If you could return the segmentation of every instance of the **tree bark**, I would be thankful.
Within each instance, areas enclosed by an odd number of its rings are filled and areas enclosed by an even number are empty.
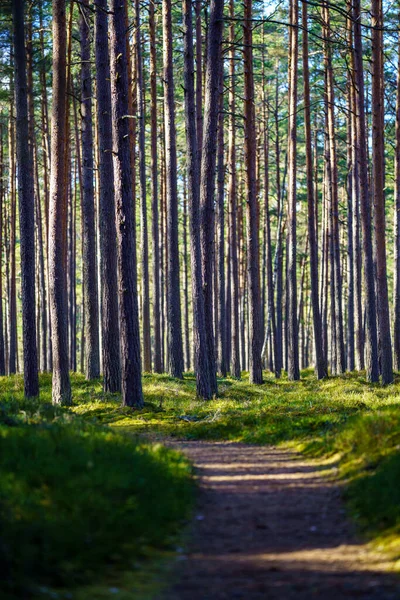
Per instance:
[[[114,181],[112,146],[112,120],[109,55],[108,50],[108,27],[107,4],[106,0],[98,0],[96,8],[95,37],[97,94],[97,113],[99,152],[99,219],[102,310],[102,349],[103,385],[106,392],[117,392],[121,390],[121,372],[119,338],[118,297],[116,229],[115,217]]]
[[[379,307],[377,314],[380,367],[383,384],[393,383],[393,363],[391,341],[389,304],[387,280],[386,251],[385,185],[384,129],[385,125],[384,118],[383,58],[383,27],[382,0],[372,0],[371,5],[372,29],[372,146],[374,211],[373,209],[375,245],[377,306]]]
[[[81,79],[81,128],[82,158],[82,215],[83,237],[83,278],[85,282],[85,302],[84,306],[85,314],[85,377],[90,380],[100,376],[99,326],[97,273],[96,244],[94,196],[93,130],[92,123],[92,85],[91,78],[90,25],[89,0],[83,0],[80,7]]]
[[[128,93],[128,82],[127,31],[125,23],[126,0],[111,0],[110,33],[110,62],[111,84],[112,128],[114,167],[115,211],[117,238],[118,288],[120,331],[121,380],[122,401],[123,405],[140,408],[143,406],[143,397],[141,377],[140,340],[138,312],[137,274],[134,209],[132,198],[131,150],[129,135],[129,126]]]
[[[298,55],[298,0],[291,0],[290,5],[289,59],[289,91],[288,158],[288,244],[287,267],[288,271],[287,284],[287,296],[288,316],[287,329],[288,351],[288,376],[291,381],[300,379],[298,337],[297,301],[296,249],[297,245],[296,218],[296,153],[297,139],[296,116],[297,105]]]
[[[167,276],[167,315],[169,372],[171,376],[182,379],[184,366],[183,361],[182,331],[181,320],[179,267],[178,220],[177,173],[176,135],[175,116],[175,104],[173,70],[172,39],[172,12],[171,0],[163,0],[163,46],[164,68],[164,104],[165,126],[166,160],[166,180],[167,214],[168,221],[167,230],[168,269]]]
[[[244,152],[246,183],[247,260],[248,282],[249,316],[249,339],[250,343],[249,370],[250,382],[258,384],[263,382],[261,355],[261,336],[262,326],[260,288],[259,257],[259,224],[258,213],[259,209],[256,191],[256,141],[255,118],[253,60],[252,43],[252,0],[245,0],[244,7],[243,41],[244,45],[244,85],[245,103],[244,110],[245,114],[244,125]]]
[[[211,0],[207,42],[207,52],[205,90],[205,103],[203,129],[203,141],[201,163],[200,191],[201,229],[202,271],[205,308],[205,320],[207,340],[210,382],[213,394],[217,393],[216,363],[213,324],[213,282],[215,214],[214,208],[215,190],[215,175],[216,161],[219,89],[221,50],[223,23],[223,0]]]
[[[199,161],[195,115],[194,67],[193,48],[192,13],[191,0],[183,0],[184,53],[185,115],[187,154],[189,215],[192,288],[193,324],[194,355],[196,376],[196,386],[197,394],[200,398],[208,399],[212,397],[207,350],[207,342],[205,325],[204,300],[202,285],[201,260],[200,229]]]
[[[50,199],[49,210],[49,290],[52,337],[52,353],[53,369],[52,392],[53,402],[66,405],[71,404],[71,389],[69,375],[66,286],[65,271],[67,212],[67,200],[65,190],[66,113],[66,25],[65,0],[53,0],[53,89],[51,147]]]

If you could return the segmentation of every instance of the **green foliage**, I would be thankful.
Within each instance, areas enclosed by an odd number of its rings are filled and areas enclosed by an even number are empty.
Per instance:
[[[79,584],[100,579],[114,569],[132,570],[138,560],[153,547],[159,549],[168,548],[179,524],[188,515],[193,493],[190,465],[181,455],[158,444],[146,444],[134,438],[76,417],[72,414],[47,404],[28,403],[11,390],[2,403],[0,433],[0,527],[1,531],[0,560],[6,576],[0,580],[0,595],[9,594],[11,598],[40,590],[40,586],[73,587]],[[42,389],[46,398],[48,389],[45,385]],[[16,389],[19,382],[15,377]]]

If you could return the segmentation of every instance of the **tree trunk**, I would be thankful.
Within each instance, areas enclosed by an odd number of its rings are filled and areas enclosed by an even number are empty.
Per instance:
[[[288,358],[288,377],[292,380],[300,379],[298,337],[297,308],[296,241],[296,162],[297,130],[296,125],[298,65],[298,0],[290,0],[289,61],[289,107],[288,152],[288,244],[287,267],[288,271],[287,284],[287,295],[288,319],[287,324]]]
[[[198,396],[204,399],[212,398],[207,351],[207,342],[205,326],[204,301],[202,286],[201,259],[199,198],[199,159],[196,132],[195,110],[194,75],[193,40],[191,0],[183,0],[184,49],[185,115],[187,154],[188,187],[190,238],[193,320],[194,355],[196,376],[196,387]]]
[[[92,110],[92,96],[90,38],[90,25],[89,0],[83,0],[80,7],[81,75],[81,115],[82,171],[82,214],[83,236],[83,278],[85,282],[85,376],[89,380],[99,377],[100,373],[99,328],[97,273],[96,244],[93,174],[94,174],[93,149]]]
[[[175,117],[175,104],[173,70],[172,39],[172,9],[171,0],[163,0],[163,45],[164,67],[164,102],[166,157],[166,178],[167,212],[168,221],[167,230],[168,267],[167,278],[167,311],[169,370],[171,376],[183,379],[183,354],[180,297],[179,264],[178,219],[177,174],[176,134]]]
[[[356,94],[357,129],[358,147],[358,165],[360,180],[360,200],[364,262],[364,282],[366,313],[366,363],[367,379],[372,382],[379,381],[377,337],[376,314],[376,304],[374,284],[374,270],[371,231],[371,213],[369,193],[368,171],[366,137],[365,112],[362,36],[361,27],[360,0],[354,0],[353,7],[354,37]]]
[[[259,384],[263,382],[261,355],[261,336],[262,326],[260,288],[259,257],[259,224],[258,213],[259,209],[256,191],[256,141],[255,118],[253,60],[252,43],[252,0],[244,0],[244,24],[243,28],[244,56],[244,85],[245,103],[244,110],[245,114],[244,125],[244,152],[246,183],[247,258],[249,311],[249,335],[250,341],[249,374],[250,382]]]
[[[98,0],[96,9],[95,38],[96,64],[97,99],[97,113],[99,152],[99,218],[100,252],[102,307],[102,349],[103,385],[106,392],[117,392],[121,390],[121,375],[118,308],[117,256],[115,214],[113,157],[112,152],[112,137],[110,71],[108,48],[108,27],[107,4],[106,0]]]
[[[136,34],[136,45],[137,105],[139,164],[140,200],[140,220],[141,244],[142,314],[143,348],[143,370],[146,372],[151,372],[151,343],[150,320],[149,266],[148,243],[147,203],[146,192],[146,167],[145,144],[145,115],[142,49],[140,18],[140,5],[139,0],[135,0]]]
[[[207,341],[210,381],[213,394],[217,393],[214,334],[213,329],[213,279],[215,214],[214,208],[215,190],[215,178],[218,116],[218,106],[222,35],[223,25],[223,0],[211,0],[207,42],[206,78],[205,83],[205,102],[203,132],[203,141],[201,163],[200,192],[201,226],[201,241],[203,288],[205,307],[205,321]]]
[[[230,80],[229,91],[229,129],[228,152],[228,171],[229,175],[228,186],[229,218],[229,242],[231,262],[231,335],[231,375],[236,378],[240,378],[241,374],[240,359],[239,311],[239,281],[238,258],[237,213],[237,189],[236,166],[236,138],[235,115],[236,108],[235,93],[235,47],[234,43],[235,39],[234,14],[234,0],[230,0],[229,7],[229,12],[231,20],[229,24],[229,76]]]
[[[49,214],[49,289],[52,336],[52,351],[53,369],[52,392],[53,402],[67,405],[72,403],[69,374],[67,314],[67,305],[65,271],[67,212],[67,199],[65,191],[66,112],[66,27],[65,0],[53,0],[53,91],[52,114],[50,195]]]
[[[156,37],[154,7],[154,2],[149,2],[149,26],[150,48],[150,93],[151,137],[151,201],[152,223],[152,266],[153,288],[153,321],[154,343],[153,362],[154,370],[157,374],[162,372],[161,335],[160,323],[161,315],[160,276],[159,219],[158,176],[157,137],[157,82],[156,78],[157,68]]]
[[[384,129],[385,125],[384,118],[383,60],[383,27],[382,0],[372,0],[371,5],[372,29],[372,135],[373,185],[374,207],[373,213],[374,221],[376,272],[376,288],[378,309],[377,314],[378,334],[380,367],[383,384],[393,383],[393,365],[391,341],[389,305],[387,279],[386,254],[385,184]]]
[[[131,150],[129,136],[128,101],[128,81],[127,32],[125,24],[126,0],[111,0],[110,35],[110,62],[111,84],[112,128],[114,167],[115,211],[117,238],[118,288],[120,329],[121,377],[122,405],[142,408],[143,398],[141,376],[140,340],[138,310],[137,284],[136,243],[131,167]]]
[[[317,378],[321,379],[327,376],[327,368],[322,346],[322,329],[319,304],[318,281],[318,252],[317,237],[315,217],[316,216],[314,190],[311,132],[310,99],[309,67],[308,62],[309,53],[308,42],[308,24],[307,3],[303,0],[302,7],[303,49],[303,70],[304,92],[304,112],[306,159],[307,191],[308,219],[308,235],[309,245],[311,289],[314,333],[314,340],[316,363],[315,367]]]

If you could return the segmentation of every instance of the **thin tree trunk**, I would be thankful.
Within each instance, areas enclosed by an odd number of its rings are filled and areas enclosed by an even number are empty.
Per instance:
[[[255,119],[252,37],[252,0],[244,0],[244,20],[243,31],[244,53],[244,83],[245,103],[244,110],[245,114],[244,125],[244,147],[246,186],[247,257],[249,313],[249,339],[250,343],[249,372],[250,382],[259,384],[263,382],[261,355],[261,333],[262,329],[259,266],[259,233],[258,204],[256,190],[256,142]]]
[[[96,244],[93,172],[94,174],[93,149],[92,104],[91,62],[90,43],[90,25],[89,0],[83,0],[80,6],[80,19],[81,65],[81,134],[82,148],[82,214],[83,236],[83,278],[85,282],[85,376],[89,380],[99,377],[100,373],[99,326],[99,315],[97,273]]]
[[[218,210],[217,247],[217,257],[216,274],[218,281],[217,324],[217,340],[218,370],[224,378],[227,374],[226,337],[227,336],[226,321],[225,284],[225,224],[224,201],[224,181],[225,177],[224,146],[224,118],[223,87],[224,75],[223,60],[221,59],[220,93],[219,102],[218,144],[217,171],[217,204]]]
[[[147,209],[146,184],[145,129],[144,81],[143,76],[142,43],[141,36],[140,13],[140,5],[139,0],[135,0],[136,34],[136,41],[137,109],[139,161],[140,205],[141,256],[142,302],[142,322],[143,344],[143,370],[146,372],[151,372],[151,342],[150,319],[149,263]]]
[[[303,70],[304,92],[304,112],[306,159],[307,185],[308,225],[308,234],[310,257],[310,271],[314,337],[316,363],[315,367],[317,378],[321,379],[327,376],[327,368],[322,346],[322,328],[320,315],[318,285],[318,254],[317,237],[315,217],[316,216],[314,191],[312,150],[311,131],[310,98],[309,66],[308,61],[309,54],[308,39],[308,24],[307,3],[303,0],[302,9],[303,45]]]
[[[287,267],[288,271],[287,284],[287,296],[286,300],[288,308],[287,334],[288,348],[288,377],[292,380],[300,379],[298,337],[297,305],[296,246],[297,229],[296,218],[296,150],[297,140],[296,117],[297,104],[298,54],[298,0],[291,0],[290,4],[289,61],[289,107],[288,152],[288,244]]]
[[[183,355],[180,298],[179,263],[178,220],[177,171],[175,108],[172,44],[172,9],[171,0],[163,0],[163,45],[164,67],[164,103],[165,125],[166,161],[166,182],[168,229],[167,243],[168,253],[167,293],[168,297],[167,308],[169,371],[172,377],[183,378]]]
[[[229,218],[229,238],[231,273],[231,375],[236,378],[240,378],[241,374],[240,357],[239,312],[239,281],[238,258],[237,213],[237,189],[236,166],[236,138],[235,115],[236,108],[235,93],[235,85],[236,81],[235,70],[235,47],[234,43],[235,39],[234,14],[234,0],[230,0],[229,7],[229,12],[231,20],[229,26],[229,76],[230,80],[229,93],[229,129],[228,152],[228,171],[229,175],[228,186]]]
[[[154,1],[149,2],[149,25],[150,47],[150,93],[151,137],[151,201],[152,223],[152,266],[153,288],[153,322],[154,342],[153,363],[155,373],[162,373],[161,334],[160,324],[161,314],[161,305],[162,297],[160,294],[160,264],[159,231],[159,209],[158,186],[158,168],[157,145],[157,82],[156,78],[157,68],[156,39]]]
[[[372,29],[372,119],[373,183],[374,208],[373,212],[374,222],[376,269],[376,288],[378,309],[377,314],[380,367],[383,385],[393,382],[393,365],[391,340],[386,258],[385,182],[384,131],[384,99],[383,76],[383,25],[382,0],[372,0],[371,5]]]
[[[394,170],[395,188],[394,192],[395,204],[395,229],[394,252],[395,267],[394,268],[394,330],[393,334],[394,348],[394,363],[396,371],[400,371],[400,34],[398,47],[399,51],[397,77],[396,119],[395,142],[395,161]]]
[[[360,0],[354,0],[353,5],[354,38],[355,64],[356,98],[358,153],[358,165],[360,180],[360,200],[364,262],[364,280],[366,315],[366,361],[367,379],[373,383],[379,380],[376,315],[376,304],[374,284],[374,271],[371,232],[371,213],[369,192],[365,114],[364,79],[361,23]]]

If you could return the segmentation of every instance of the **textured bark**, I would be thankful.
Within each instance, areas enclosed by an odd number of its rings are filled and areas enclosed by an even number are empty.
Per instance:
[[[131,152],[129,134],[128,88],[127,32],[125,23],[126,1],[112,0],[110,22],[110,61],[111,83],[112,127],[114,171],[115,205],[117,241],[118,287],[120,330],[121,378],[122,403],[126,406],[143,407],[143,400],[141,373],[140,342],[138,310],[134,208],[132,198]]]
[[[32,146],[29,142],[28,107],[24,16],[24,0],[15,0],[13,4],[14,56],[16,107],[16,148],[18,179],[19,222],[20,251],[21,255],[21,281],[24,373],[24,397],[36,397],[39,393],[38,368],[36,339],[35,290],[35,273],[34,188],[33,155]]]
[[[8,328],[9,332],[8,337],[9,344],[8,355],[8,374],[14,374],[17,370],[17,356],[18,352],[17,327],[16,283],[16,179],[15,150],[14,102],[14,92],[12,92],[10,106],[10,116],[8,132],[9,141],[8,145],[9,157],[9,196],[10,200],[9,215],[9,254],[7,262],[10,270],[9,278],[8,301]]]
[[[203,81],[202,38],[202,27],[201,18],[202,0],[195,0],[196,36],[196,92],[196,124],[197,138],[198,158],[200,164],[201,162],[201,158],[203,139]]]
[[[223,24],[223,0],[211,0],[207,42],[207,52],[205,90],[205,103],[203,129],[203,141],[201,163],[200,191],[201,229],[202,273],[205,308],[205,318],[210,379],[212,392],[217,394],[216,363],[213,324],[213,282],[215,213],[214,209],[215,193],[215,178],[217,138],[219,86],[222,36]]]
[[[3,230],[4,222],[3,216],[4,212],[4,186],[3,182],[4,170],[4,155],[3,132],[3,124],[0,123],[0,254],[2,255],[4,250],[3,241]],[[0,377],[6,374],[5,344],[3,317],[3,274],[2,261],[0,261]]]
[[[308,235],[309,245],[311,289],[313,320],[315,355],[316,361],[315,368],[318,379],[321,379],[327,376],[327,368],[322,346],[322,329],[319,304],[318,281],[318,252],[317,237],[315,217],[316,216],[314,191],[312,150],[311,131],[310,98],[309,68],[308,61],[309,52],[308,43],[308,25],[307,4],[303,0],[302,7],[303,45],[303,71],[304,93],[304,112],[306,159],[307,191],[308,219]]]
[[[107,6],[106,0],[97,0],[95,35],[96,67],[97,97],[97,115],[99,150],[99,216],[102,310],[102,353],[103,383],[105,392],[116,392],[121,390],[121,375],[119,337],[117,268],[114,186],[114,177],[112,147],[112,135],[110,70],[108,48],[108,18],[106,10]]]
[[[244,0],[244,23],[243,27],[244,57],[244,111],[245,115],[244,126],[244,151],[246,186],[247,259],[249,311],[249,338],[250,344],[249,353],[249,377],[251,383],[262,383],[261,340],[262,323],[260,290],[258,213],[259,209],[256,190],[256,141],[255,118],[253,60],[252,43],[252,0]]]
[[[143,370],[150,373],[152,369],[151,362],[151,347],[150,314],[149,267],[148,236],[147,209],[146,178],[145,134],[145,115],[143,70],[142,47],[140,19],[140,5],[139,0],[135,0],[136,34],[136,41],[137,107],[139,161],[140,203],[141,261],[142,316],[143,362]]]
[[[394,271],[394,330],[393,334],[394,350],[394,365],[396,370],[400,371],[400,53],[399,51],[397,78],[396,118],[395,145],[395,188],[394,192],[395,204],[395,228],[394,251],[394,258],[395,262]],[[399,37],[399,49],[400,47],[400,35]]]
[[[81,131],[82,153],[82,217],[83,239],[83,278],[85,282],[85,374],[88,381],[100,376],[99,322],[97,272],[94,191],[93,133],[92,120],[92,84],[91,80],[90,25],[89,0],[83,0],[80,6],[80,12],[81,78]]]
[[[167,279],[167,306],[168,348],[169,373],[174,377],[183,378],[183,355],[180,298],[179,263],[178,228],[177,166],[176,141],[175,108],[172,45],[172,29],[171,0],[163,0],[163,46],[164,68],[164,103],[166,158],[166,181],[167,215],[168,220],[167,233],[168,266]]]
[[[217,317],[217,343],[218,371],[225,378],[227,374],[227,362],[226,349],[227,341],[225,291],[225,224],[224,201],[224,186],[225,172],[224,149],[224,124],[223,83],[224,75],[223,62],[221,59],[220,91],[219,104],[218,140],[217,175],[217,204],[218,210],[217,217],[218,221],[217,234],[217,263],[215,272],[218,282]]]
[[[182,280],[183,296],[183,308],[184,336],[184,361],[185,371],[189,371],[191,362],[190,359],[190,347],[189,324],[189,306],[188,277],[189,279],[188,270],[188,225],[187,227],[188,216],[186,180],[184,180],[183,191],[183,209],[182,220],[183,254],[182,258],[183,266]]]
[[[358,147],[358,165],[360,181],[360,201],[364,263],[364,284],[366,315],[366,363],[367,379],[372,382],[377,382],[379,378],[376,315],[376,304],[374,284],[374,271],[371,232],[371,211],[369,193],[368,168],[366,142],[364,83],[362,39],[360,16],[360,0],[354,0],[353,7],[355,65],[356,97],[357,127]]]
[[[377,312],[378,335],[380,366],[383,384],[390,384],[393,380],[393,363],[391,341],[389,305],[387,279],[386,252],[385,186],[384,128],[385,127],[384,116],[383,60],[383,29],[382,0],[372,0],[371,5],[372,29],[372,152],[373,170],[374,224],[377,304],[379,308]]]
[[[229,26],[229,76],[230,80],[229,93],[229,128],[228,151],[228,171],[229,175],[228,186],[229,220],[229,240],[231,264],[231,375],[236,378],[240,378],[241,374],[240,359],[239,314],[239,282],[238,259],[237,214],[237,189],[236,166],[236,136],[235,113],[236,109],[235,92],[235,48],[234,44],[235,32],[233,17],[234,17],[234,0],[230,0],[229,7],[229,12],[231,20]]]
[[[187,157],[189,214],[192,287],[193,327],[194,354],[196,377],[196,388],[198,396],[204,399],[212,398],[207,351],[207,342],[205,326],[204,301],[202,286],[200,234],[199,191],[199,160],[196,130],[195,111],[194,70],[192,21],[191,0],[183,0],[184,53],[185,114]]]
[[[336,144],[335,140],[334,89],[332,61],[332,52],[330,40],[331,35],[329,9],[325,2],[322,9],[324,37],[325,89],[326,117],[327,121],[328,157],[328,167],[331,215],[331,239],[332,249],[331,272],[331,287],[332,291],[331,308],[332,324],[335,328],[332,332],[334,340],[334,360],[333,368],[336,373],[345,373],[345,354],[343,324],[342,289],[339,231],[339,213],[337,161]]]
[[[154,2],[149,2],[149,26],[150,48],[150,93],[151,97],[150,102],[151,126],[151,201],[152,223],[152,266],[153,288],[153,325],[154,339],[153,366],[156,373],[162,372],[161,335],[161,309],[160,278],[159,217],[158,177],[157,136],[157,82],[156,78],[157,66],[155,21],[154,8]]]
[[[65,190],[66,110],[66,31],[65,0],[53,0],[53,96],[52,111],[51,152],[50,197],[49,210],[49,289],[52,336],[52,356],[53,366],[52,397],[54,403],[71,404],[71,391],[69,375],[67,318],[67,304],[65,271],[67,212],[67,200]]]
[[[289,62],[289,91],[288,158],[288,243],[287,266],[288,271],[287,282],[287,296],[286,300],[288,311],[287,331],[288,363],[288,377],[292,380],[300,379],[299,362],[297,308],[296,242],[296,163],[297,131],[296,127],[298,60],[298,0],[291,0],[290,5]]]

